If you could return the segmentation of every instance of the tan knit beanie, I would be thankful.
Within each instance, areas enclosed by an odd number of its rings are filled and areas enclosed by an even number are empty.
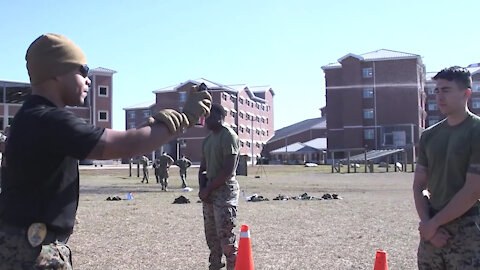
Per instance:
[[[87,60],[85,55],[82,50],[69,39],[67,37],[57,34],[44,34],[36,39],[29,47],[26,54],[27,68],[31,84],[34,85],[38,84],[48,79],[68,73],[74,69],[87,64]]]

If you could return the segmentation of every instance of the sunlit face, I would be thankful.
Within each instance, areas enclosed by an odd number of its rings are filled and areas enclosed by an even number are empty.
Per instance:
[[[468,99],[472,91],[468,88],[462,89],[458,86],[456,82],[443,79],[437,79],[436,82],[435,95],[436,93],[436,100],[438,107],[442,114],[448,116],[464,110]]]
[[[64,105],[69,106],[79,106],[84,104],[84,101],[87,96],[89,88],[91,82],[84,72],[81,72],[80,68],[79,68],[58,77],[58,79],[61,85],[61,97]]]

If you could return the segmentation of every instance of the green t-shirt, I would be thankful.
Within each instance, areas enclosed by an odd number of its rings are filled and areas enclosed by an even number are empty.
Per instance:
[[[211,132],[205,139],[202,147],[205,160],[206,161],[207,177],[210,180],[215,178],[223,169],[224,157],[231,155],[239,155],[239,142],[237,134],[230,127],[223,126],[221,130],[217,133]],[[232,179],[235,175],[236,166],[235,167],[231,177]]]
[[[470,113],[462,123],[451,127],[446,120],[440,122],[424,131],[420,139],[419,148],[419,154],[417,163],[427,168],[427,187],[430,193],[430,201],[434,209],[441,210],[465,184],[467,171],[470,165],[480,164],[480,117]]]

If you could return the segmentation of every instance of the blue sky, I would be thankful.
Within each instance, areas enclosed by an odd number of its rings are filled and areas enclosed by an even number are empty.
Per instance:
[[[42,33],[60,33],[69,37],[85,51],[91,68],[104,67],[118,71],[114,76],[113,128],[124,130],[124,107],[154,99],[153,90],[201,77],[223,84],[271,85],[275,92],[275,130],[305,119],[321,116],[319,109],[325,105],[325,81],[321,67],[349,53],[361,54],[379,49],[389,49],[422,55],[427,71],[437,71],[446,66],[457,65],[465,66],[479,61],[480,35],[476,34],[476,23],[479,17],[480,1],[473,0],[461,1],[367,1],[340,0],[336,1],[306,0],[284,1],[279,0],[209,1],[139,1],[104,1],[2,0],[0,4],[0,79],[29,82],[24,57],[29,44]]]

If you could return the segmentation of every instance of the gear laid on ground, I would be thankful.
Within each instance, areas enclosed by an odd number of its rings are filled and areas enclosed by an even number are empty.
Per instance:
[[[247,201],[254,202],[265,201],[269,201],[269,199],[267,198],[262,197],[264,196],[260,196],[256,194],[252,195]]]
[[[275,200],[280,200],[284,201],[285,200],[289,200],[290,198],[289,196],[281,194],[280,194],[276,197],[272,199]]]
[[[112,197],[107,197],[107,199],[105,200],[110,201],[117,201],[122,200],[119,196],[116,196]]]
[[[297,200],[322,200],[319,198],[315,198],[317,197],[310,196],[306,193],[304,193],[300,195],[295,197],[292,197],[292,199]]]
[[[190,203],[190,200],[182,195],[177,198],[175,198],[173,204],[183,204]]]

